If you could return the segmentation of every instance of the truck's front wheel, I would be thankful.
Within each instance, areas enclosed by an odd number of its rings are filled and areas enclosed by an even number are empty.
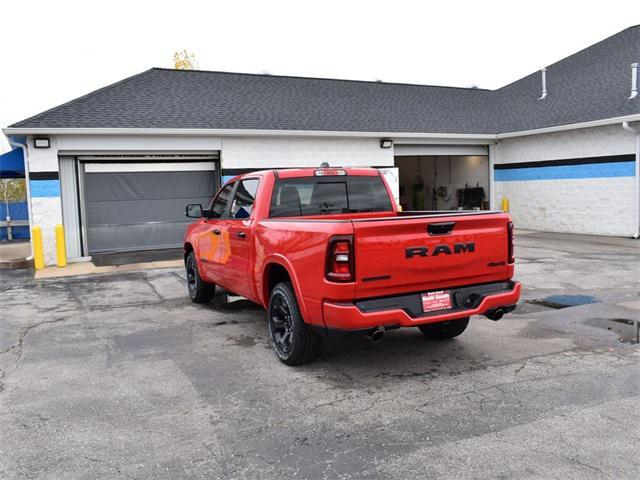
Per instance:
[[[317,355],[321,342],[321,338],[314,334],[304,321],[300,312],[294,291],[290,282],[283,282],[276,285],[271,293],[268,310],[268,324],[274,350],[279,359],[287,365],[300,365],[312,361]]]
[[[463,333],[467,327],[469,322],[469,317],[466,318],[442,322],[428,324],[422,325],[418,327],[423,334],[432,339],[441,340],[451,339]]]
[[[197,264],[194,252],[190,252],[185,262],[185,266],[186,272],[188,289],[191,300],[195,303],[207,303],[211,301],[215,293],[215,285],[205,282],[201,277],[197,268]]]

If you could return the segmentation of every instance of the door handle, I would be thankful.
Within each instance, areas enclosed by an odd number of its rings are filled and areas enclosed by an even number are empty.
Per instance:
[[[439,223],[432,223],[427,226],[427,230],[429,235],[445,235],[451,233],[451,232],[456,224],[456,222],[443,222]]]
[[[238,232],[237,235],[239,238],[244,238],[246,237],[246,233],[244,232]]]
[[[220,235],[221,231],[219,229],[215,229],[211,232],[215,235]]]

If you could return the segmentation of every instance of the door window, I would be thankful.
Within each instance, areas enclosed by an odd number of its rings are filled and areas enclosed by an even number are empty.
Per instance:
[[[222,218],[225,214],[233,189],[235,182],[227,185],[221,190],[212,203],[211,209],[211,218]]]
[[[236,190],[231,207],[230,214],[230,218],[235,219],[242,219],[249,218],[252,212],[258,187],[259,181],[257,178],[253,178],[240,181]]]

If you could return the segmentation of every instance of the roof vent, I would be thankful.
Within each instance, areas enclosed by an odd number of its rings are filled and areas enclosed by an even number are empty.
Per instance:
[[[629,66],[631,66],[632,77],[631,86],[631,94],[629,98],[630,99],[637,97],[638,93],[638,63],[633,63]]]
[[[546,73],[546,68],[542,68],[541,71],[542,91],[541,97],[537,98],[540,100],[544,99],[547,95]]]

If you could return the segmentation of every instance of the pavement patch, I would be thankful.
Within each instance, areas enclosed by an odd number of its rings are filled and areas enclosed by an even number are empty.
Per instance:
[[[578,295],[564,294],[562,295],[550,295],[542,299],[538,299],[526,300],[528,303],[540,305],[555,309],[559,309],[591,304],[600,302],[601,301],[592,296],[588,295]]]

